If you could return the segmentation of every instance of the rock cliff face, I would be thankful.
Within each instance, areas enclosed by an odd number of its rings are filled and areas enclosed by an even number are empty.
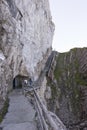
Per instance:
[[[63,53],[58,53],[56,61],[57,64],[56,65],[54,73],[54,77],[53,82],[48,77],[48,94],[49,94],[47,98],[48,108],[52,111],[56,113],[67,127],[70,130],[87,130],[87,48],[75,48],[70,51],[71,52]]]
[[[4,98],[7,91],[8,90],[12,87],[13,78],[18,75],[34,77],[36,80],[40,72],[43,68],[47,58],[51,51],[52,40],[53,36],[54,28],[54,24],[52,23],[51,16],[49,8],[49,4],[48,0],[0,0],[0,96]]]

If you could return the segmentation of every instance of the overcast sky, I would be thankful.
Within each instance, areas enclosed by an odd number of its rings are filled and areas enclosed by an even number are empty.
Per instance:
[[[69,50],[70,49],[74,47],[87,47],[87,0],[49,0],[50,4],[51,12],[53,20],[53,21],[55,24],[55,32],[53,42],[53,48],[58,51],[60,52],[64,52]]]

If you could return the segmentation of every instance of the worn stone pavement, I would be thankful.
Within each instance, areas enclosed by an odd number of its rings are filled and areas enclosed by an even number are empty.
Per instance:
[[[5,117],[0,126],[1,128],[2,126],[3,130],[37,130],[37,126],[35,120],[35,111],[33,107],[26,97],[23,95],[21,90],[14,90],[9,96],[10,102],[9,100],[9,105],[8,112]]]

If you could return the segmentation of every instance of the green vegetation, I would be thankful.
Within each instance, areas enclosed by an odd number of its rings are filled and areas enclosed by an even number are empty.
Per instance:
[[[9,103],[9,99],[7,98],[1,111],[0,112],[0,121],[1,123],[8,110]]]
[[[70,52],[63,53],[59,53],[56,59],[56,64],[57,62],[54,72],[54,79],[55,79],[57,83],[55,84],[53,84],[51,80],[48,79],[48,84],[51,88],[51,91],[52,97],[49,101],[49,108],[50,106],[55,108],[55,112],[58,112],[56,113],[63,111],[64,113],[64,109],[68,109],[65,111],[68,111],[69,115],[69,119],[70,117],[72,120],[72,116],[75,117],[76,121],[77,119],[78,121],[81,116],[82,108],[82,100],[81,102],[82,94],[81,87],[87,86],[87,74],[81,74],[79,70],[80,70],[80,64],[79,59],[82,52],[83,54],[83,49],[79,48],[73,48],[75,49],[71,49]],[[58,99],[59,107],[60,108],[56,108],[56,102]],[[64,97],[65,99],[65,104],[64,101]],[[83,48],[86,49],[87,49],[87,48]]]
[[[71,52],[63,53],[59,53],[56,59],[56,66],[54,72],[54,77],[53,81],[49,80],[48,81],[48,85],[50,86],[51,90],[51,95],[52,95],[51,99],[48,100],[48,108],[57,114],[61,119],[65,121],[66,124],[73,124],[75,121],[76,123],[79,122],[81,120],[83,112],[83,104],[85,104],[82,99],[86,98],[84,96],[84,92],[86,88],[87,84],[87,73],[81,73],[81,65],[83,60],[81,60],[82,56],[84,57],[84,54],[86,50],[84,52],[84,49],[87,49],[87,48],[82,49],[80,48],[75,48],[71,50],[69,51]],[[71,122],[68,122],[69,121]]]
[[[50,100],[54,100],[56,96],[57,98],[58,96],[59,101],[62,102],[62,100],[63,96],[68,97],[70,102],[73,114],[78,117],[79,114],[81,109],[81,101],[80,103],[81,96],[80,87],[78,86],[83,85],[83,86],[87,85],[87,81],[82,74],[79,73],[79,61],[78,56],[79,58],[79,53],[78,48],[74,48],[73,50],[72,48],[70,52],[63,53],[59,53],[57,59],[56,58],[57,63],[54,71],[54,76],[56,80],[58,85],[57,84],[57,89],[54,84],[53,86],[50,81],[49,83],[51,87],[52,95],[52,99]],[[79,47],[80,51],[83,51],[80,49]],[[57,91],[60,90],[60,92]]]
[[[47,85],[51,87],[52,96],[52,100],[56,99],[55,98],[55,96],[58,96],[58,92],[56,87],[48,77],[47,79]]]
[[[87,86],[87,77],[84,77],[84,75],[79,73],[76,73],[75,75],[75,79],[78,85]]]
[[[60,53],[57,58],[57,64],[55,69],[54,74],[56,80],[59,81],[59,79],[64,71],[63,65],[64,63],[64,59],[65,53]],[[62,63],[62,64],[61,65],[61,63]]]

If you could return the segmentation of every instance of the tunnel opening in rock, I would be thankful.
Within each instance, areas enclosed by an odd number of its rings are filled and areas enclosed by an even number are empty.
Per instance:
[[[25,79],[27,82],[28,78],[29,77],[25,76],[17,75],[13,80],[13,89],[19,89],[23,87]]]

